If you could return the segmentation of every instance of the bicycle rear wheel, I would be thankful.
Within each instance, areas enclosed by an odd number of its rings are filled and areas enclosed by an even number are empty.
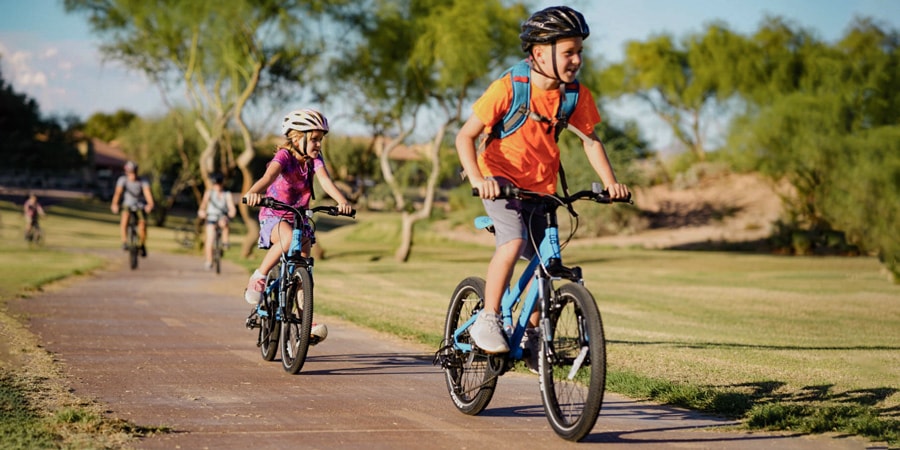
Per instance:
[[[272,269],[269,273],[266,280],[266,293],[263,297],[262,302],[257,308],[260,327],[258,337],[257,345],[259,346],[262,358],[267,361],[274,360],[278,347],[281,323],[276,317],[278,306],[278,297],[279,289],[269,289],[269,286],[276,282],[280,272],[280,265]]]
[[[491,370],[492,356],[479,352],[464,352],[452,346],[456,330],[484,307],[484,280],[476,277],[469,277],[459,283],[452,295],[446,318],[444,334],[444,347],[439,355],[444,370],[447,387],[452,400],[459,411],[469,415],[477,415],[486,408],[493,396],[497,382],[497,370]],[[458,343],[473,344],[467,330],[457,338]]]
[[[606,367],[605,340],[600,315],[593,297],[583,285],[568,282],[553,293],[548,312],[542,326],[541,355],[539,364],[542,398],[545,411],[551,426],[558,435],[567,440],[578,441],[590,432],[595,424],[601,408],[605,386]]]
[[[299,373],[305,362],[310,342],[313,316],[313,284],[311,275],[305,267],[298,267],[292,279],[285,301],[285,310],[287,314],[283,321],[281,332],[281,342],[282,362],[284,370],[292,374]]]

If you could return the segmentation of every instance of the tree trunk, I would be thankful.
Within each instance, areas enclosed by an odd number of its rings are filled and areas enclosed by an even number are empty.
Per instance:
[[[439,154],[440,147],[449,123],[448,121],[441,126],[432,141],[429,150],[429,157],[431,161],[431,171],[428,178],[422,208],[413,213],[403,212],[402,216],[401,231],[401,243],[394,256],[396,261],[401,262],[407,262],[411,254],[414,241],[414,228],[415,222],[430,217],[433,206],[437,183],[439,178],[440,161]]]
[[[249,166],[255,155],[252,136],[242,117],[243,108],[252,93],[256,89],[263,66],[261,62],[257,62],[254,66],[254,70],[244,90],[236,103],[233,116],[242,136],[244,148],[240,155],[236,158],[236,162],[242,175],[242,186],[241,199],[245,192],[249,191],[255,180]],[[251,210],[239,199],[238,208],[247,228],[247,234],[241,246],[241,256],[249,259],[258,241],[259,231],[259,226],[257,218],[251,215]]]

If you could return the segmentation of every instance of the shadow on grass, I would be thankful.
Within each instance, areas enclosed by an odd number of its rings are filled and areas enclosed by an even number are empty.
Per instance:
[[[772,345],[744,344],[732,343],[698,342],[658,341],[640,341],[606,340],[610,344],[620,344],[638,346],[665,346],[675,348],[701,349],[706,348],[723,348],[771,350],[792,350],[841,351],[857,350],[870,351],[893,351],[900,350],[900,346],[888,346],[884,345],[864,346],[806,346]]]

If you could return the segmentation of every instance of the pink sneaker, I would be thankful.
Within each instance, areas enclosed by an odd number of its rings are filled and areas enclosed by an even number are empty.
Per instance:
[[[259,304],[262,298],[262,294],[265,288],[265,276],[262,275],[257,271],[251,276],[244,294],[246,302],[252,305],[256,305]]]

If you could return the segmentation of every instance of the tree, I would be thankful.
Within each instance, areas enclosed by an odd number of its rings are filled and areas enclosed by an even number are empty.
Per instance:
[[[126,129],[138,117],[135,113],[125,110],[119,110],[112,114],[98,113],[92,114],[83,125],[83,131],[87,136],[94,137],[106,142],[110,142],[116,139],[122,131]]]
[[[322,48],[313,20],[322,12],[323,3],[316,0],[270,1],[237,0],[224,2],[212,0],[147,2],[127,0],[65,0],[68,11],[89,12],[92,29],[107,38],[102,50],[107,57],[118,60],[146,74],[157,83],[164,95],[182,88],[192,109],[198,115],[193,124],[206,143],[199,156],[199,168],[207,186],[209,173],[217,168],[217,159],[230,169],[236,167],[241,171],[245,192],[255,179],[248,168],[254,156],[253,136],[245,121],[245,107],[263,92],[276,96],[298,86],[304,73],[315,61]],[[248,226],[248,236],[243,245],[243,255],[249,255],[255,241],[256,222],[243,204],[239,209]],[[232,122],[241,134],[242,153],[235,157],[225,131]],[[185,117],[174,130],[181,133]]]
[[[440,173],[440,155],[449,129],[460,121],[464,106],[472,101],[476,88],[481,88],[519,52],[518,29],[526,14],[524,6],[518,3],[507,6],[497,0],[479,2],[424,0],[408,0],[397,2],[378,1],[362,2],[342,12],[341,21],[351,27],[358,39],[332,63],[334,78],[349,86],[348,90],[360,93],[349,97],[364,120],[371,128],[373,136],[382,136],[386,142],[380,154],[380,166],[385,180],[391,188],[397,208],[402,212],[401,245],[394,254],[397,261],[407,261],[412,250],[414,223],[430,217]],[[402,185],[396,180],[394,163],[390,158],[390,153],[416,133],[423,117],[429,118],[428,129],[431,134],[427,144],[427,159],[429,166],[420,206],[408,201]]]
[[[895,231],[900,200],[900,155],[896,139],[900,132],[900,41],[897,31],[886,30],[868,19],[857,19],[838,43],[829,45],[812,37],[811,33],[794,29],[780,20],[769,20],[753,39],[756,70],[754,79],[747,79],[741,89],[752,108],[737,122],[729,141],[731,150],[753,156],[758,168],[776,180],[787,179],[795,189],[797,194],[788,205],[788,225],[794,229],[810,231],[814,237],[836,230],[846,232],[849,240],[864,249],[877,252],[894,275],[900,275],[900,245]]]
[[[84,163],[73,143],[72,137],[55,121],[42,118],[37,102],[26,95],[16,92],[11,84],[7,84],[0,71],[0,155],[3,159],[3,167],[28,170],[45,169],[64,171],[79,167]]]
[[[704,160],[707,150],[704,138],[706,131],[703,126],[709,118],[722,113],[723,104],[735,94],[739,75],[746,64],[740,57],[746,45],[744,39],[731,31],[722,23],[713,23],[708,26],[705,34],[688,35],[680,44],[667,34],[655,36],[645,42],[633,41],[627,43],[624,62],[608,66],[603,76],[603,91],[613,97],[632,96],[643,101],[669,126],[675,137],[700,160]]]

